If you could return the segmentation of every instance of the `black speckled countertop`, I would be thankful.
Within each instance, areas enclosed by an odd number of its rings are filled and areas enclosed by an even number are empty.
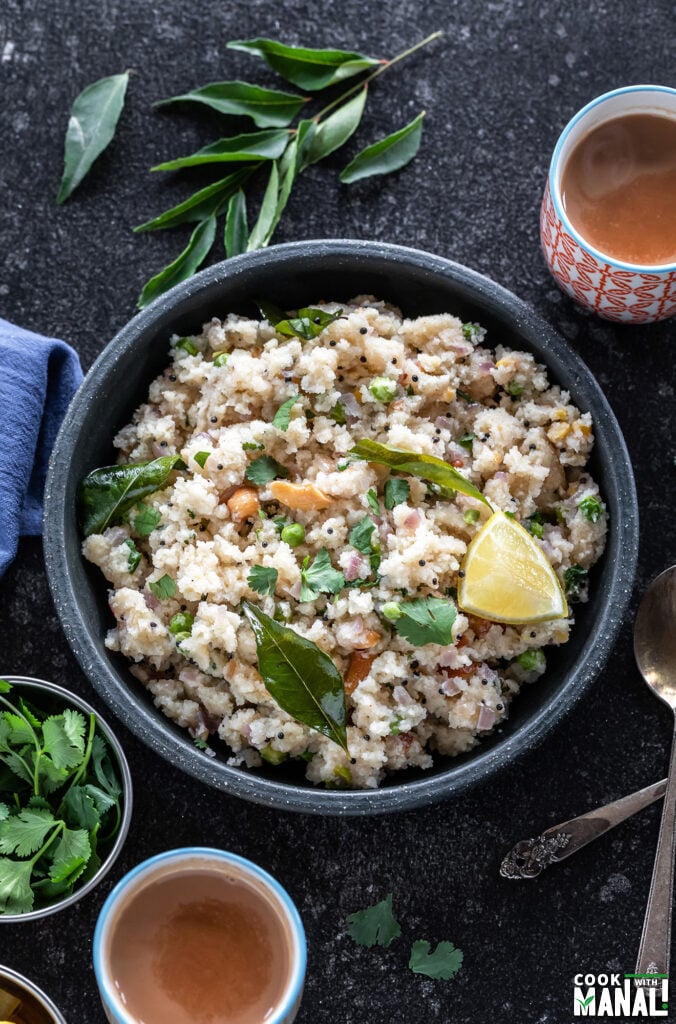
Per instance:
[[[675,17],[672,0],[606,2],[430,0],[425,4],[338,0],[333,3],[232,0],[227,4],[99,0],[3,0],[0,12],[0,314],[30,329],[66,339],[78,349],[85,368],[131,315],[141,284],[180,249],[182,236],[170,232],[134,238],[129,227],[179,200],[186,186],[147,175],[149,165],[204,144],[219,130],[211,116],[153,112],[149,102],[209,81],[248,76],[274,82],[253,59],[224,50],[226,39],[270,35],[301,44],[338,46],[389,56],[440,27],[446,39],[387,75],[375,87],[359,140],[373,139],[427,108],[424,141],[415,163],[395,177],[341,188],[325,166],[303,175],[276,235],[276,241],[332,236],[381,239],[425,248],[481,270],[531,303],[561,331],[592,369],[620,420],[634,463],[642,518],[638,579],[632,607],[614,654],[591,692],[547,742],[481,788],[429,809],[373,820],[311,819],[274,812],[211,791],[166,765],[119,727],[135,780],[135,815],[123,854],[104,884],[72,909],[34,924],[0,925],[0,960],[40,982],[74,1024],[103,1024],[90,963],[92,933],[98,911],[113,882],[145,856],[179,845],[209,843],[249,856],[278,877],[298,903],[309,937],[309,971],[299,1024],[484,1024],[566,1024],[572,1017],[572,975],[634,969],[657,834],[659,808],[653,806],[536,882],[513,884],[497,877],[501,855],[519,838],[656,780],[666,773],[669,715],[648,693],[633,663],[630,629],[638,597],[652,576],[676,561],[674,431],[674,324],[620,328],[585,315],[560,293],[546,271],[538,246],[538,210],[550,154],[565,121],[592,97],[620,85],[642,82],[676,85]],[[27,539],[0,587],[0,672],[52,678],[102,707],[68,650],[49,598],[39,539]],[[117,139],[69,205],[55,207],[67,113],[74,96],[90,81],[128,68],[135,69]],[[393,890],[404,938],[387,950],[358,949],[344,933],[345,916]],[[451,938],[465,952],[465,966],[453,982],[436,982],[411,974],[406,966],[411,940]]]

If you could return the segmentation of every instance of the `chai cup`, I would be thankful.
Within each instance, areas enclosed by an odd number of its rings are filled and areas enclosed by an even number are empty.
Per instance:
[[[676,89],[654,85],[636,85],[613,90],[591,101],[574,116],[561,133],[553,154],[541,209],[540,230],[542,248],[549,270],[559,285],[575,302],[608,320],[637,324],[657,321],[676,315],[676,263],[657,265],[640,265],[623,262],[596,249],[583,238],[567,217],[561,195],[562,172],[575,145],[594,128],[615,118],[630,114],[651,114],[676,118]]]
[[[161,879],[201,870],[222,873],[230,881],[248,886],[263,897],[283,928],[290,965],[288,976],[272,1010],[261,1019],[260,1024],[291,1024],[296,1019],[302,996],[306,965],[306,943],[303,925],[295,906],[288,894],[274,878],[255,864],[234,854],[217,849],[201,847],[189,847],[166,852],[144,861],[125,875],[109,895],[101,910],[95,930],[93,948],[94,968],[101,1001],[110,1024],[139,1024],[139,1019],[126,1006],[110,969],[111,940],[122,911],[131,899],[148,886]],[[143,1024],[164,1024],[161,1020],[146,1018]],[[201,1019],[195,1014],[195,1022]]]

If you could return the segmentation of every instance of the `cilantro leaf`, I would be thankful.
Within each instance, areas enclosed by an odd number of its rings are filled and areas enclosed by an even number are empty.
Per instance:
[[[272,420],[272,425],[283,432],[287,432],[290,422],[291,410],[300,397],[300,393],[296,393],[278,408]]]
[[[345,407],[343,402],[338,401],[331,409],[328,414],[333,421],[338,425],[345,425],[346,421]]]
[[[369,948],[376,945],[387,947],[401,934],[401,927],[394,917],[393,912],[393,897],[391,892],[385,899],[373,906],[364,910],[353,913],[347,917],[349,935],[358,944]]]
[[[9,817],[10,813],[10,807],[4,803],[0,803],[0,822],[4,821]]]
[[[463,963],[463,954],[461,950],[456,948],[452,942],[446,941],[439,942],[435,950],[432,953],[430,943],[424,940],[419,940],[413,943],[408,966],[412,972],[440,980],[450,980],[456,975]]]
[[[133,523],[133,530],[141,537],[148,537],[159,524],[161,520],[161,515],[159,511],[144,504],[134,518]]]
[[[33,909],[34,897],[30,882],[33,865],[31,861],[16,861],[2,857],[0,861],[0,912],[11,914],[26,913]]]
[[[345,586],[346,582],[343,573],[333,568],[329,552],[326,548],[321,548],[310,565],[309,555],[304,559],[301,571],[301,587],[300,602],[314,601],[322,593],[334,594]]]
[[[378,499],[377,492],[374,488],[368,490],[366,495],[367,501],[371,509],[376,515],[380,515],[380,508]]]
[[[407,501],[410,494],[410,485],[406,479],[394,477],[386,481],[384,489],[384,500],[385,506],[389,511],[397,505]]]
[[[354,525],[351,530],[349,536],[349,544],[361,553],[370,556],[374,549],[372,540],[372,536],[375,530],[375,524],[367,515]]]
[[[33,780],[32,773],[27,769],[26,761],[16,750],[2,755],[2,763],[14,774],[27,783],[32,784]]]
[[[564,587],[566,596],[573,601],[579,600],[582,591],[586,584],[586,580],[588,575],[588,570],[575,563],[567,569],[564,574]]]
[[[602,517],[604,511],[603,506],[597,497],[590,495],[578,503],[578,508],[584,517],[594,524]]]
[[[78,733],[76,725],[72,718],[65,718],[69,711],[62,714],[47,718],[43,724],[43,748],[45,753],[49,754],[56,769],[69,769],[79,765],[83,757],[84,745],[84,719],[82,733]],[[70,712],[72,716],[77,712]]]
[[[141,554],[138,550],[133,540],[129,538],[125,540],[124,544],[129,549],[129,553],[127,557],[127,565],[129,573],[133,573],[138,566],[141,560]]]
[[[250,451],[263,450],[265,446],[261,443],[253,442],[242,442],[242,449],[245,451]]]
[[[440,598],[426,597],[403,602],[399,606],[402,615],[394,621],[394,626],[398,633],[415,646],[422,646],[428,643],[447,645],[452,644],[452,629],[457,613],[455,606],[452,602]]]
[[[63,831],[54,851],[54,859],[49,872],[50,879],[54,882],[64,881],[67,877],[71,881],[75,880],[73,876],[80,869],[84,868],[91,854],[91,850],[87,829],[70,829],[66,827]]]
[[[194,460],[200,467],[200,468],[204,468],[206,462],[212,453],[208,451],[199,451],[193,456]]]
[[[247,581],[250,587],[260,595],[273,595],[278,577],[278,570],[271,567],[266,567],[259,565],[253,565],[247,577]]]
[[[8,681],[4,679],[0,679],[0,693],[9,693],[12,689],[12,685]]]
[[[3,728],[3,738],[8,743],[19,745],[35,743],[35,735],[30,725],[23,716],[6,711],[0,715],[0,719],[6,728]]]
[[[155,597],[162,601],[173,598],[177,591],[177,586],[173,579],[165,573],[158,581],[149,582],[149,588]]]
[[[64,797],[62,805],[65,818],[68,824],[77,827],[91,830],[97,826],[100,821],[100,815],[91,796],[84,787],[76,785],[70,788]]]
[[[122,791],[117,774],[112,764],[106,744],[100,736],[95,735],[92,744],[92,760],[95,776],[100,786],[112,797],[116,799],[121,795]]]
[[[117,797],[113,797],[110,793],[88,782],[83,788],[86,794],[92,801],[99,815],[102,816],[109,810],[117,804]]]
[[[48,834],[55,824],[55,817],[50,811],[39,808],[25,808],[17,814],[0,823],[0,853],[7,854],[14,853],[21,857],[26,857],[36,852],[43,844]]]
[[[289,476],[289,471],[272,457],[267,455],[263,455],[253,460],[247,467],[245,474],[246,479],[258,486],[264,485],[275,479],[286,478]]]
[[[72,746],[76,748],[84,756],[85,744],[85,735],[87,727],[87,723],[83,715],[78,711],[71,709],[66,709],[63,713],[64,730]]]

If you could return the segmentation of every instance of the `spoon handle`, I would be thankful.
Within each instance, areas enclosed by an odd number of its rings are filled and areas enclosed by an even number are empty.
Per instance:
[[[664,795],[667,783],[665,779],[577,817],[550,827],[536,838],[521,841],[514,846],[503,859],[500,869],[501,876],[510,879],[525,879],[537,877],[545,868],[570,856],[589,843],[603,835],[620,823],[657,800]]]
[[[636,975],[668,975],[669,971],[674,871],[674,859],[676,852],[676,719],[675,715],[669,771],[652,878],[636,968]]]

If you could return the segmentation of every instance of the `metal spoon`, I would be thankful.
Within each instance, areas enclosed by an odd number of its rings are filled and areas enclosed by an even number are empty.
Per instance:
[[[645,681],[654,693],[671,708],[674,715],[674,732],[667,783],[653,873],[636,968],[636,975],[655,974],[668,975],[669,970],[674,873],[674,859],[676,852],[676,565],[662,573],[650,584],[640,604],[634,631],[634,649],[637,665]]]

